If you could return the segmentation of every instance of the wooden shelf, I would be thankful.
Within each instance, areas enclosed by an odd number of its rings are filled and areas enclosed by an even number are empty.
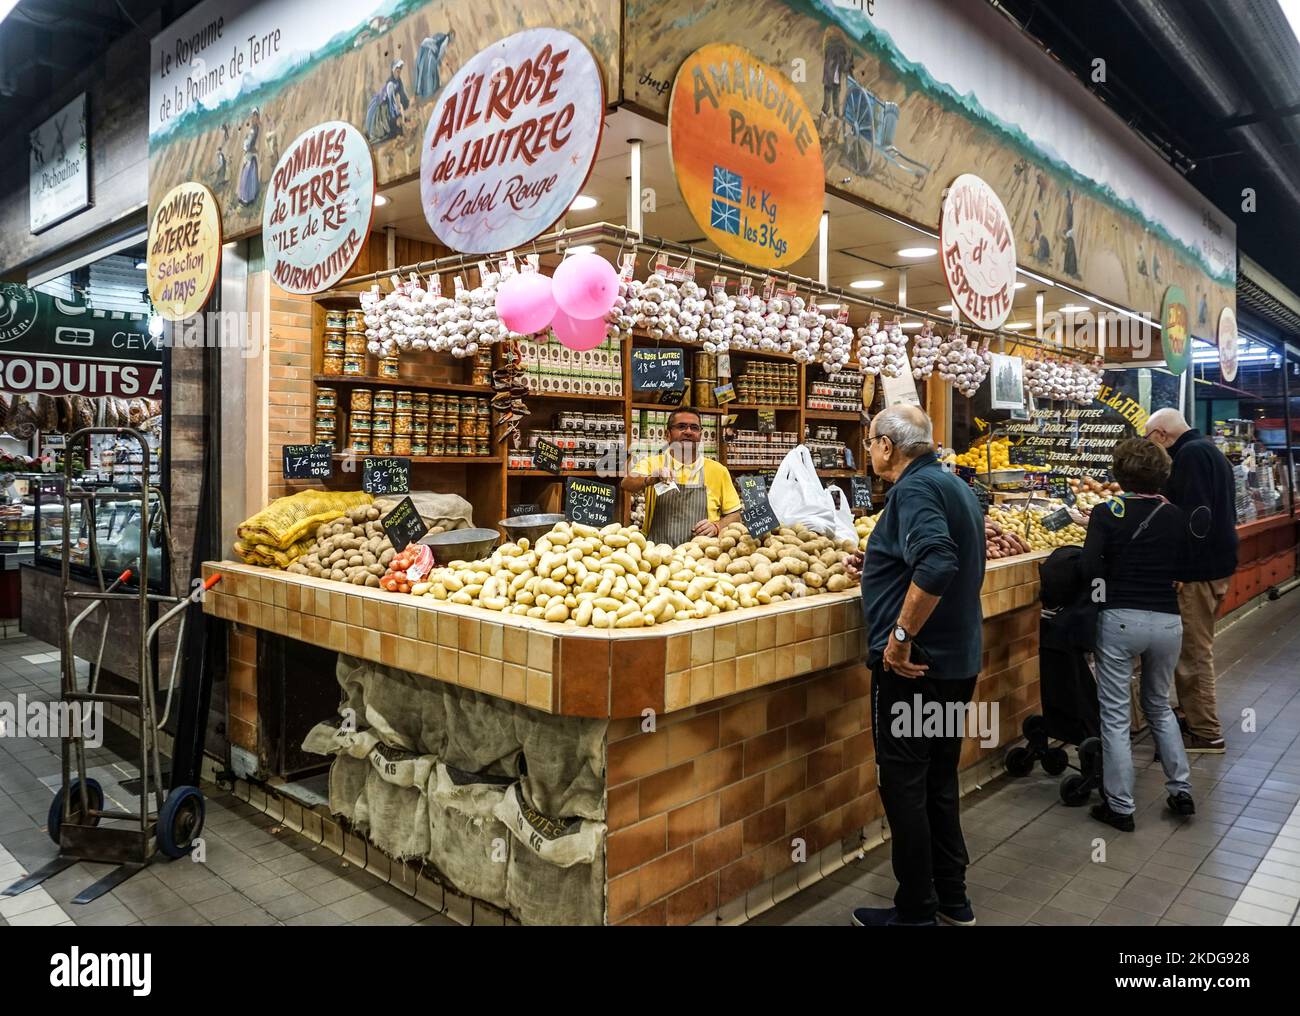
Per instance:
[[[853,422],[860,422],[862,415],[858,412],[835,411],[827,410],[808,409],[803,413],[808,419],[831,420]]]
[[[671,412],[678,409],[687,409],[701,415],[723,415],[727,413],[728,409],[708,407],[700,408],[689,406],[677,406],[654,404],[633,403],[630,408],[634,410],[657,411]]]
[[[730,463],[726,463],[728,470],[733,473],[775,472],[779,467],[779,465],[762,466],[763,465],[734,465]]]
[[[334,386],[376,385],[396,389],[412,389],[462,392],[491,397],[495,392],[489,387],[443,382],[428,382],[409,379],[383,379],[369,376],[351,375],[313,375],[313,382],[319,385]]]
[[[849,478],[860,475],[857,471],[849,469],[817,469],[818,476],[836,478]]]
[[[313,302],[325,305],[345,305],[352,309],[360,309],[360,302],[361,290],[339,290],[317,294],[312,297]]]
[[[596,470],[563,470],[558,473],[553,473],[547,470],[511,468],[507,470],[507,475],[511,477],[548,477],[558,481],[567,476],[590,477],[596,477],[600,475]]]
[[[567,393],[535,392],[530,390],[528,394],[522,397],[526,400],[582,401],[614,402],[622,403],[626,400],[624,395],[610,395]]]
[[[390,458],[406,458],[413,464],[458,464],[462,465],[495,464],[499,465],[503,460],[501,456],[421,456],[399,455],[391,453],[383,455],[376,455],[372,452],[349,455],[337,453],[333,456],[333,460],[340,461],[350,458],[358,459],[367,457]]]
[[[632,341],[633,347],[650,348],[658,346],[674,347],[694,351],[705,352],[702,342],[689,342],[673,338],[655,339],[641,331],[633,331]],[[799,363],[792,354],[761,350],[745,349],[732,349],[713,355],[726,355],[773,360],[781,362]]]
[[[749,404],[737,402],[727,403],[723,411],[728,412],[740,410],[799,412],[800,408],[798,404]]]

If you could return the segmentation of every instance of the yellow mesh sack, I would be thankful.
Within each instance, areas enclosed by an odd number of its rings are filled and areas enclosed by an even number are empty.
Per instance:
[[[368,493],[309,490],[278,499],[237,527],[237,534],[244,544],[251,546],[259,545],[285,550],[314,531],[317,526],[335,520],[354,507],[372,504],[373,499]]]

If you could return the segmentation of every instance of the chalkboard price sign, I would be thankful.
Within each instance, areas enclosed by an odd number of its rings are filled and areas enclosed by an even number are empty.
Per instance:
[[[1077,501],[1077,497],[1071,487],[1067,477],[1054,474],[1049,476],[1048,485],[1049,492],[1053,497],[1061,499],[1068,506],[1074,506]]]
[[[1042,518],[1041,523],[1042,527],[1050,532],[1056,532],[1065,528],[1070,525],[1073,521],[1067,508],[1061,508],[1046,515]]]
[[[533,458],[534,468],[558,474],[562,468],[562,451],[558,446],[544,439],[539,438],[533,450]]]
[[[632,352],[631,369],[632,385],[634,390],[643,392],[652,391],[679,390],[684,388],[684,352],[680,349],[648,348],[634,348]]]
[[[428,533],[428,529],[409,495],[403,499],[392,512],[382,518],[381,522],[388,537],[394,548],[400,551],[406,548],[409,544],[416,543]]]
[[[535,503],[519,503],[510,505],[508,507],[507,517],[512,518],[516,517],[541,513],[541,509],[539,505]]]
[[[759,540],[780,526],[773,512],[768,499],[765,482],[762,476],[755,474],[744,474],[737,479],[737,487],[742,500],[742,519],[752,538]]]
[[[617,489],[614,485],[591,479],[568,477],[565,481],[565,515],[573,522],[602,527],[615,521],[615,511],[617,500]]]
[[[301,445],[287,444],[282,447],[283,467],[283,475],[285,479],[324,479],[332,476],[332,464],[333,446],[327,444],[317,445]]]
[[[373,495],[405,494],[410,492],[410,459],[405,457],[374,457],[368,456],[363,458],[362,487],[364,491]]]
[[[873,506],[871,486],[867,479],[855,476],[851,478],[852,508],[870,511]]]

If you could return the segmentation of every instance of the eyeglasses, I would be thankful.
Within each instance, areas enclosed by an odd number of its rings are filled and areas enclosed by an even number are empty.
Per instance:
[[[702,427],[700,424],[678,423],[674,423],[671,429],[687,431],[702,431]]]
[[[888,435],[876,435],[874,436],[869,436],[869,442],[868,440],[869,447],[879,440],[884,440],[888,438]]]

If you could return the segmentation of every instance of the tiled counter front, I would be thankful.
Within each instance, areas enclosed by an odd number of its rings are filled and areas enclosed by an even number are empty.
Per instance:
[[[829,595],[636,632],[584,632],[473,608],[422,601],[223,562],[206,567],[226,576],[205,600],[205,610],[222,617],[519,702],[550,713],[611,718],[607,739],[607,923],[689,923],[700,920],[743,920],[842,864],[881,815],[870,724],[869,673],[864,666],[858,593]],[[1022,717],[1038,708],[1038,560],[1039,555],[990,565],[984,587],[984,660],[975,698],[998,706],[1000,746],[985,748],[968,738],[962,767],[976,765],[1017,737]],[[655,712],[652,731],[641,713],[647,707]]]

